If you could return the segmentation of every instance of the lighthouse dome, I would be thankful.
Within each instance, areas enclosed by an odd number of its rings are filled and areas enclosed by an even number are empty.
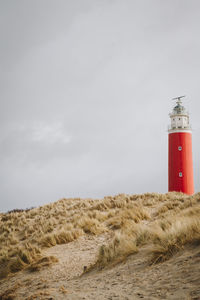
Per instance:
[[[186,110],[184,106],[179,103],[176,103],[178,104],[174,107],[173,112],[173,114],[186,114]]]

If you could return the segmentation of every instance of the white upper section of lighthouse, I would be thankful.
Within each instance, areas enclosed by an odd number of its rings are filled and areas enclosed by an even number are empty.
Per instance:
[[[172,113],[168,114],[170,115],[171,123],[168,128],[168,132],[170,133],[179,132],[191,132],[191,128],[189,122],[189,114],[186,110],[182,103],[181,98],[184,96],[179,97],[175,98],[176,100],[176,105],[173,109]]]

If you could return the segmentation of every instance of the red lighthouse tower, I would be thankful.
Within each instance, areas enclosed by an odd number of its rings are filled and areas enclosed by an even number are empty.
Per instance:
[[[189,121],[189,115],[182,104],[181,98],[185,96],[181,96],[173,99],[176,100],[176,104],[173,110],[171,114],[170,112],[171,124],[168,130],[169,135],[168,146],[169,144],[168,161],[168,191],[173,191],[182,192],[191,195],[194,193],[193,171],[192,150],[192,132]]]

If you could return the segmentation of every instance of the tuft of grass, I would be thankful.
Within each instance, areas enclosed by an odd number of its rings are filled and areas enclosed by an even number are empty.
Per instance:
[[[102,245],[99,249],[97,260],[94,266],[92,267],[96,266],[99,268],[103,268],[108,265],[114,263],[118,263],[122,261],[128,257],[130,255],[138,252],[138,250],[134,240],[128,239],[127,240],[127,236],[120,233],[117,233],[111,242],[106,245]]]
[[[124,209],[123,211],[119,211],[116,215],[109,219],[108,220],[106,223],[108,227],[114,230],[123,228],[128,227],[129,227],[131,222],[133,223],[133,227],[134,225],[134,223],[138,223],[142,220],[146,220],[150,219],[150,215],[149,214],[143,207],[134,205],[130,205],[129,208]]]
[[[19,257],[11,258],[8,265],[8,266],[11,273],[15,273],[19,271],[20,271],[25,268],[26,264],[27,263],[24,263],[22,259],[18,256]]]
[[[38,259],[38,257],[41,257],[41,253],[39,249],[37,248],[31,247],[31,246],[27,244],[22,250],[22,248],[10,249],[4,252],[1,252],[0,261],[0,279],[2,279],[6,277],[11,273],[15,273],[20,271],[24,269],[36,259]]]
[[[184,245],[194,243],[200,243],[200,219],[196,217],[188,218],[190,217],[180,217],[172,222],[171,220],[171,226],[164,231],[160,232],[154,237],[152,250],[152,256],[151,263],[163,262],[167,260],[180,250],[183,249]]]
[[[85,216],[81,218],[75,223],[75,227],[76,226],[80,228],[87,234],[96,234],[94,235],[100,234],[107,231],[106,227],[96,219],[87,217],[88,216]]]
[[[71,242],[76,239],[82,235],[83,235],[83,230],[79,229],[80,228],[76,228],[74,229],[65,231],[63,230],[56,232],[52,234],[49,234],[43,237],[40,242],[41,246],[45,247],[49,247],[54,246],[57,244],[63,244]]]
[[[43,257],[39,259],[30,265],[27,269],[28,271],[33,272],[38,271],[43,268],[46,267],[48,267],[53,264],[58,262],[58,259],[56,257],[52,256],[46,256],[48,257]]]

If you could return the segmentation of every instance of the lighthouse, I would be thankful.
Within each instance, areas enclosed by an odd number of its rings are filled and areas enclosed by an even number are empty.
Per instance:
[[[182,99],[184,96],[179,97],[172,99],[177,101],[172,111],[169,115],[171,120],[168,130],[168,191],[173,191],[182,192],[191,195],[194,193],[193,170],[192,149],[192,130],[190,124],[189,118],[189,114],[186,110],[182,103]]]

